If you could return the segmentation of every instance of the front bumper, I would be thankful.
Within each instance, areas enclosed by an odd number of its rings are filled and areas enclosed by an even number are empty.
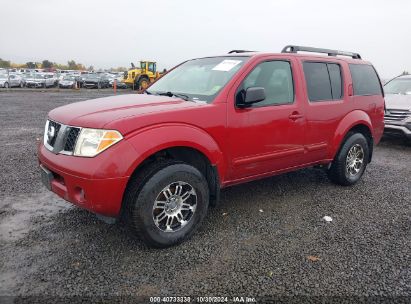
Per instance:
[[[403,122],[399,123],[385,122],[384,134],[396,136],[403,136],[409,139],[411,139],[411,124],[410,122],[406,123]]]
[[[40,166],[42,171],[51,172],[49,176],[49,189],[65,200],[77,206],[88,210],[94,213],[110,217],[118,217],[120,213],[124,191],[125,191],[129,178],[127,171],[135,156],[135,150],[127,143],[125,142],[114,146],[110,149],[93,158],[85,158],[52,153],[41,143],[38,149],[38,157]],[[117,155],[122,155],[121,159]]]
[[[98,83],[83,83],[83,87],[88,88],[98,88]]]
[[[29,87],[40,88],[44,87],[44,83],[30,82],[26,82],[26,87]]]

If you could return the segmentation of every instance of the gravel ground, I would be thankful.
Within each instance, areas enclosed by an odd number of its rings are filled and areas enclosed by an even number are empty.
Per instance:
[[[94,215],[70,205],[44,189],[38,176],[36,156],[36,139],[41,137],[47,111],[70,102],[111,95],[111,90],[77,92],[0,92],[0,121],[2,145],[0,162],[0,295],[20,296],[39,295],[68,296],[234,296],[300,296],[307,301],[312,296],[338,296],[342,299],[357,297],[411,301],[411,205],[411,148],[397,140],[385,139],[375,150],[374,158],[361,181],[356,186],[345,188],[331,184],[321,169],[307,169],[225,189],[222,194],[220,207],[211,210],[203,226],[192,239],[176,247],[161,250],[147,248],[137,239],[129,235],[121,224],[109,225],[97,220]],[[326,214],[334,219],[328,223],[321,219]]]

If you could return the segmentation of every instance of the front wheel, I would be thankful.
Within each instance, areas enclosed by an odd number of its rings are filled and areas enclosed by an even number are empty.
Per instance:
[[[333,161],[330,168],[327,173],[331,181],[337,184],[345,186],[352,185],[359,181],[362,176],[369,161],[369,146],[366,138],[360,133],[353,133],[347,137],[340,150]]]
[[[207,212],[209,203],[209,193],[207,181],[204,177],[196,168],[184,163],[172,161],[165,161],[153,165],[144,170],[139,176],[131,181],[127,191],[126,199],[125,203],[127,207],[126,211],[129,222],[142,240],[149,245],[155,247],[166,247],[178,244],[190,237],[201,224]]]
[[[140,78],[140,80],[138,82],[138,90],[145,90],[149,85],[149,80],[146,78]]]

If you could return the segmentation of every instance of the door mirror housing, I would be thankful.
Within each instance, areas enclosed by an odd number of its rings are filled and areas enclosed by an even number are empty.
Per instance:
[[[243,108],[250,107],[252,104],[260,102],[266,99],[265,89],[262,87],[250,87],[244,91],[239,93],[240,96],[237,97],[237,106],[241,108]]]

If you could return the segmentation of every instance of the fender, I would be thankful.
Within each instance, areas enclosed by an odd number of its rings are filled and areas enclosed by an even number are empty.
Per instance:
[[[348,113],[340,122],[335,132],[335,133],[329,154],[329,159],[334,159],[334,158],[340,147],[344,138],[350,129],[358,125],[364,125],[368,127],[373,137],[374,137],[372,124],[370,118],[367,113],[361,110],[355,110]]]
[[[222,151],[217,143],[212,136],[202,129],[192,125],[176,123],[168,123],[166,124],[154,125],[141,129],[126,136],[126,140],[132,145],[136,152],[136,159],[135,161],[128,170],[127,174],[129,177],[141,163],[150,156],[159,151],[173,147],[188,147],[198,150],[206,156],[212,165],[216,166],[220,177],[224,176],[226,169]]]

